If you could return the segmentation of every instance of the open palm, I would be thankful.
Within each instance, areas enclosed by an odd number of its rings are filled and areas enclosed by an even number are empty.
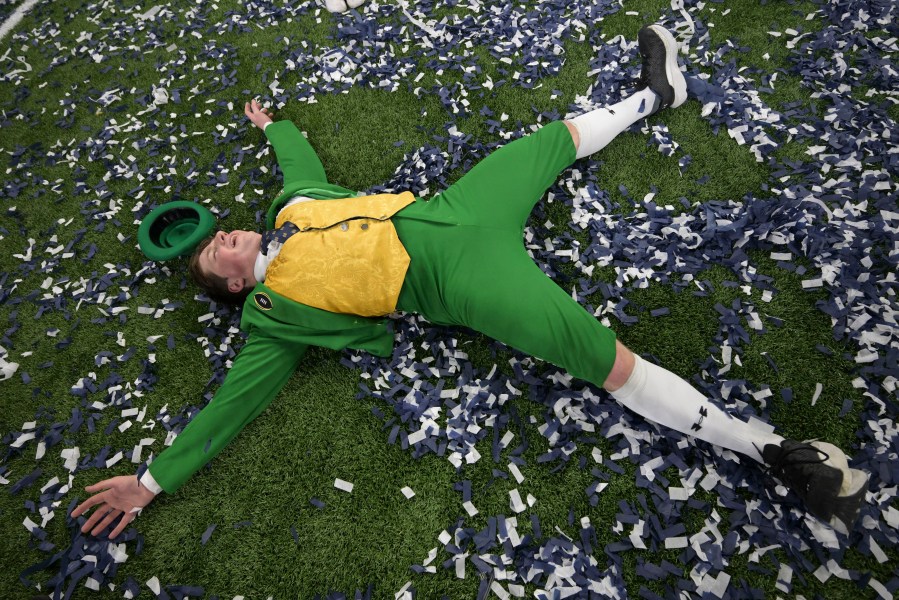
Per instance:
[[[110,538],[116,538],[137,515],[137,512],[151,502],[155,496],[152,491],[140,485],[136,476],[119,476],[99,482],[84,489],[93,495],[80,504],[72,511],[71,516],[76,518],[89,510],[93,507],[97,507],[81,528],[82,532],[97,535],[117,519],[122,518],[110,534]]]

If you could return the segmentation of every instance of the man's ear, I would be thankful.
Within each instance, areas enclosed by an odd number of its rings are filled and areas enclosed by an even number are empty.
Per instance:
[[[242,278],[229,278],[227,284],[229,292],[234,293],[240,292],[244,288],[245,280]]]

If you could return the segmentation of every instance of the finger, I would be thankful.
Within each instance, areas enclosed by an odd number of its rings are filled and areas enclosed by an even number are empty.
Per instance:
[[[85,491],[92,493],[99,491],[103,491],[112,487],[111,480],[107,479],[96,483],[92,485],[85,487]]]
[[[94,506],[105,501],[105,493],[101,493],[90,497],[76,507],[70,515],[74,518],[79,516]]]
[[[111,510],[97,526],[95,526],[91,533],[96,537],[118,517],[122,514],[122,511],[116,510]]]
[[[248,101],[245,105],[245,114],[248,118],[252,118],[251,104]]]
[[[82,533],[86,533],[92,529],[98,521],[106,515],[111,509],[107,506],[99,508],[93,512],[84,524],[81,529]]]
[[[113,539],[119,536],[125,529],[136,517],[136,513],[125,513],[122,517],[120,522],[114,530],[110,534],[110,539]]]
[[[260,106],[256,99],[253,99],[251,103],[252,108],[254,111],[258,111],[260,108]]]

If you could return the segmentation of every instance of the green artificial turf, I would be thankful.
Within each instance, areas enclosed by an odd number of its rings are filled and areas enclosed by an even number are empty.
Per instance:
[[[481,579],[470,562],[464,580],[440,565],[449,557],[436,538],[465,514],[454,483],[470,479],[479,516],[465,519],[468,527],[484,528],[487,515],[510,514],[509,490],[538,498],[535,506],[518,517],[520,535],[531,532],[530,512],[539,516],[544,536],[560,531],[578,540],[580,518],[588,517],[597,530],[596,560],[605,565],[604,545],[627,535],[613,531],[620,500],[635,505],[642,490],[634,485],[634,465],[625,460],[594,508],[584,491],[594,478],[575,464],[593,448],[582,444],[560,472],[536,460],[549,446],[538,430],[544,408],[522,396],[509,402],[526,422],[525,482],[493,478],[492,469],[508,470],[509,449],[493,464],[489,436],[478,448],[483,458],[458,474],[446,459],[430,455],[416,461],[408,450],[386,443],[390,429],[371,410],[391,411],[386,402],[356,399],[360,374],[339,364],[341,353],[313,349],[269,409],[178,493],[160,496],[134,523],[144,540],[143,551],[122,565],[115,584],[130,576],[142,584],[155,576],[164,584],[197,585],[222,598],[309,597],[338,590],[349,595],[372,584],[376,598],[389,598],[410,580],[421,598],[474,598]],[[256,229],[255,216],[281,188],[274,178],[238,189],[243,173],[262,164],[271,172],[275,166],[273,151],[254,161],[266,140],[242,116],[243,101],[266,93],[289,43],[330,44],[335,33],[331,17],[323,12],[249,34],[213,29],[237,8],[224,3],[170,2],[179,19],[159,23],[160,48],[128,51],[129,60],[105,72],[77,47],[78,32],[107,35],[103,11],[126,11],[143,3],[88,4],[68,0],[39,5],[15,31],[24,32],[54,23],[68,47],[63,51],[38,41],[0,41],[42,74],[56,56],[68,56],[67,63],[29,81],[27,89],[0,85],[0,110],[20,109],[22,116],[0,130],[3,162],[14,148],[39,144],[44,149],[95,138],[108,120],[142,125],[113,153],[116,163],[143,173],[176,171],[182,196],[232,211],[221,227]],[[105,161],[82,153],[56,165],[32,164],[25,172],[0,164],[7,181],[38,175],[45,183],[29,185],[18,199],[3,198],[0,225],[11,233],[0,239],[0,269],[22,302],[0,304],[0,330],[19,323],[8,350],[21,367],[12,380],[0,382],[0,435],[16,431],[36,416],[43,426],[65,420],[81,402],[69,389],[92,372],[98,382],[117,372],[125,390],[146,370],[156,375],[154,390],[133,401],[152,419],[166,404],[171,414],[200,403],[213,370],[197,340],[207,308],[184,277],[185,260],[167,262],[162,273],[140,283],[120,314],[95,325],[102,312],[95,304],[71,302],[38,318],[36,300],[58,285],[70,295],[81,278],[96,281],[112,264],[127,265],[132,277],[145,263],[135,244],[137,226],[132,212],[137,202],[166,202],[177,191],[148,185],[141,201],[128,196],[135,180],[111,177],[108,198],[76,194],[76,174],[95,187],[107,176]],[[628,293],[636,325],[612,324],[623,342],[689,379],[709,355],[721,356],[713,341],[719,329],[716,306],[741,298],[785,323],[753,335],[731,377],[772,388],[771,415],[783,435],[799,438],[822,437],[852,452],[863,397],[852,385],[854,364],[842,357],[850,349],[833,339],[829,318],[814,306],[823,293],[803,291],[800,278],[759,253],[751,257],[779,291],[770,303],[722,284],[735,276],[718,264],[697,277],[711,284],[706,298],[658,284]],[[771,169],[721,131],[715,136],[694,101],[652,117],[647,126],[665,124],[682,148],[672,157],[662,156],[643,133],[625,132],[600,154],[596,180],[614,201],[641,200],[655,185],[658,205],[727,200],[764,199]],[[433,94],[354,88],[345,93],[317,96],[314,104],[294,103],[278,108],[279,117],[296,121],[318,151],[332,182],[363,190],[388,180],[405,154],[434,141],[452,119]],[[39,467],[43,472],[37,483],[16,496],[0,487],[0,598],[30,598],[17,574],[43,558],[22,523],[42,484],[54,475],[66,479],[59,450],[78,446],[83,458],[108,444],[127,451],[146,436],[157,440],[144,453],[162,451],[165,432],[159,422],[153,430],[134,427],[122,433],[69,435],[38,462],[33,443],[5,461],[11,483]],[[734,60],[758,73],[772,73],[788,65],[784,42],[767,31],[819,27],[812,2],[764,3],[746,1],[708,4],[701,13],[711,25],[712,48],[731,39]],[[470,96],[471,116],[456,120],[460,130],[485,143],[497,142],[478,110],[484,105],[513,122],[529,123],[545,110],[562,112],[591,85],[589,44],[570,42],[563,70],[532,91],[508,85]],[[83,210],[106,209],[110,201],[119,202],[121,227],[87,231],[77,248],[98,247],[93,260],[46,258],[45,267],[25,272],[17,255],[28,248],[27,237],[67,244],[84,225]],[[183,52],[181,104],[168,104],[162,114],[144,118],[135,99],[159,83],[158,64]],[[668,0],[642,0],[589,27],[627,37],[671,10]],[[672,592],[674,579],[645,582],[632,572],[638,561],[679,563],[677,550],[623,552],[628,595]],[[777,567],[768,555],[757,566],[739,554],[726,569],[735,581],[742,578],[774,597]],[[459,337],[476,367],[509,371],[509,356],[482,337],[461,331]],[[832,598],[858,597],[855,584],[832,578],[826,583],[794,580],[794,594]],[[252,150],[219,187],[205,184],[217,154],[238,145]],[[813,104],[797,79],[780,73],[774,93],[761,96],[777,109],[792,102]],[[189,7],[211,27],[207,38],[178,37],[178,24]],[[111,469],[78,472],[75,488],[136,470],[126,458]],[[695,497],[708,503],[709,511],[683,510],[688,535],[702,529],[717,496],[700,490]],[[889,570],[850,548],[844,567],[871,570],[882,582],[891,578]],[[94,96],[118,86],[124,99],[106,108],[83,101],[66,109],[66,98]],[[60,548],[68,544],[62,506],[46,527],[49,539]],[[557,202],[546,209],[559,231],[568,230],[568,207]],[[138,313],[138,306],[160,307],[169,300],[181,305],[157,319]],[[437,574],[414,574],[409,565],[421,564],[435,546]],[[486,49],[472,49],[485,73],[502,78]],[[461,80],[459,73],[427,74],[421,88]],[[781,159],[810,160],[801,143],[779,149]],[[231,147],[214,143],[218,126],[240,131]],[[224,66],[197,57],[213,46],[228,51]],[[96,593],[79,586],[74,598],[121,597],[121,591]],[[298,85],[309,73],[293,72],[278,82],[283,89]],[[96,425],[101,432],[119,412],[108,408]],[[335,477],[355,483],[351,495],[333,487]],[[234,103],[232,112],[206,102],[209,97]],[[112,365],[95,364],[101,351],[113,352]],[[614,283],[613,270],[597,268],[596,277]],[[838,419],[844,398],[853,400],[853,411]],[[149,148],[130,148],[132,140],[156,139]],[[649,310],[668,306],[670,315],[651,319]],[[185,177],[187,160],[198,166],[193,182]],[[692,162],[681,175],[677,159],[690,154]],[[819,381],[825,388],[814,407],[810,400]],[[222,87],[218,82],[233,70],[236,84]],[[200,538],[211,524],[218,526],[205,546]],[[793,403],[783,403],[780,389],[792,388]],[[613,451],[611,441],[598,440],[605,457]],[[118,361],[129,346],[136,350],[133,360]],[[106,292],[118,296],[128,276]],[[405,485],[416,491],[411,500],[399,493]],[[664,474],[677,486],[679,477],[671,468]],[[820,354],[818,344],[833,349],[833,357]],[[895,548],[885,548],[892,562],[899,559]],[[202,80],[203,95],[188,89]],[[50,570],[32,577],[46,582]],[[101,392],[90,400],[109,401]],[[150,353],[156,362],[140,363]]]

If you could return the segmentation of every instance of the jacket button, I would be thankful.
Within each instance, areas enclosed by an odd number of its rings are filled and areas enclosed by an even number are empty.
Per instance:
[[[367,230],[369,227],[370,226],[366,223],[364,223],[361,225],[361,229],[363,230]]]
[[[343,231],[347,231],[348,229],[348,224],[344,222],[340,224],[340,229]]]

